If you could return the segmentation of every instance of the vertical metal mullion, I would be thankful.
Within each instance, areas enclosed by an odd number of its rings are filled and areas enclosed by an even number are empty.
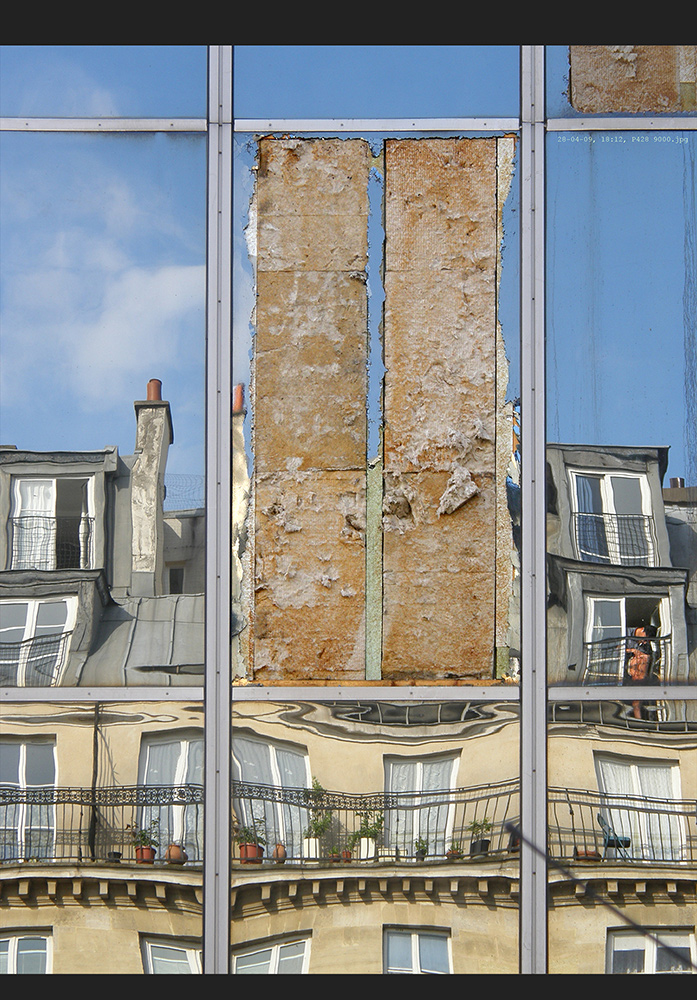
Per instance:
[[[231,407],[232,225],[232,46],[209,46],[206,323],[207,327],[206,389],[206,609],[205,638],[206,668],[204,701],[205,711],[205,783],[203,915],[204,969],[205,974],[227,974],[229,970],[230,935],[229,903],[230,897],[230,722],[231,712],[230,623],[231,587]]]
[[[544,216],[544,46],[521,46],[521,383],[522,503],[522,582],[521,605],[522,634],[521,733],[521,824],[524,842],[521,846],[520,909],[520,973],[543,974],[547,972],[547,875],[545,862],[534,848],[546,850],[546,636],[545,603],[546,550],[545,527],[545,439]]]

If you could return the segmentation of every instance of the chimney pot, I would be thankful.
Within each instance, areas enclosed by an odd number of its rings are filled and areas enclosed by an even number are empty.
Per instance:
[[[670,477],[670,488],[684,488],[685,482],[684,477]]]
[[[161,401],[162,399],[161,391],[162,383],[160,379],[150,379],[147,385],[147,393],[146,397],[147,401]]]

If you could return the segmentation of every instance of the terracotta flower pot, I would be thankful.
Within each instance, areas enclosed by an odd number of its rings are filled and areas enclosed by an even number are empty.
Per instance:
[[[170,864],[180,865],[186,863],[188,860],[188,856],[184,849],[179,844],[170,844],[167,848],[165,855],[166,862]]]
[[[277,843],[274,848],[272,855],[273,859],[277,864],[281,864],[285,863],[287,856],[287,852],[284,844],[280,843]]]
[[[156,853],[155,847],[143,846],[135,846],[136,861],[140,864],[153,864]]]
[[[240,847],[240,857],[241,863],[250,864],[261,863],[264,853],[264,849],[261,845],[253,843],[243,843],[239,845]]]

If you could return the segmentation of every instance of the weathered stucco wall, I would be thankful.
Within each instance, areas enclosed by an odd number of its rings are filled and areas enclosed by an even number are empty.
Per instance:
[[[496,646],[505,646],[513,575],[511,526],[506,504],[505,478],[511,458],[512,411],[506,403],[507,363],[496,318],[503,203],[510,187],[515,146],[513,138],[390,140],[385,143],[384,366],[382,513],[376,507],[369,563],[379,569],[366,595],[366,504],[368,179],[373,155],[364,140],[266,139],[260,141],[256,195],[257,241],[257,288],[254,369],[254,521],[253,680],[264,683],[361,681],[366,677],[365,620],[382,622],[382,654],[369,677],[390,683],[493,679]]]
[[[588,45],[584,46],[570,46],[570,103],[575,110],[585,113],[650,113],[694,111],[697,105],[695,99],[695,82],[697,78],[697,46],[653,45]]]
[[[363,140],[267,140],[260,142],[257,191],[258,233],[254,431],[255,479],[255,542],[254,679],[266,683],[364,677],[365,504],[367,305],[365,274],[367,262],[367,183],[372,153]]]

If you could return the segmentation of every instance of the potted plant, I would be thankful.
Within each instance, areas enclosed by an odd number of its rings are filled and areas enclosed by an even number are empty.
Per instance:
[[[177,865],[184,865],[188,860],[188,855],[180,843],[173,842],[168,845],[165,854],[165,861],[170,864]]]
[[[286,860],[287,856],[286,848],[284,844],[278,841],[275,846],[272,853],[273,860],[278,864],[284,864]]]
[[[414,842],[415,856],[417,861],[423,861],[428,853],[428,842],[425,838],[419,837]]]
[[[488,853],[491,841],[483,836],[492,830],[492,824],[486,815],[482,820],[471,822],[467,828],[471,833],[470,855],[479,855]]]
[[[328,852],[328,858],[329,862],[335,864],[341,862],[341,854],[338,847],[335,845],[331,845]]]
[[[144,864],[153,864],[156,853],[156,849],[159,845],[159,819],[153,819],[147,827],[131,827],[130,824],[125,828],[131,831],[131,839],[134,845],[137,863]]]
[[[320,841],[330,828],[332,821],[332,810],[326,808],[325,803],[326,791],[314,775],[312,781],[312,788],[305,791],[305,798],[310,814],[309,824],[303,833],[303,857],[310,860],[318,860],[320,855]]]
[[[361,824],[358,830],[353,833],[349,839],[349,849],[353,850],[356,844],[359,843],[359,859],[364,860],[371,860],[375,858],[376,852],[376,843],[383,829],[384,823],[384,815],[382,811],[376,810],[365,810],[356,812],[361,819]]]
[[[233,839],[239,844],[240,858],[241,863],[261,863],[264,852],[265,839],[258,832],[254,823],[250,826],[243,826],[238,830]]]
[[[446,852],[446,857],[450,860],[454,860],[462,858],[463,854],[463,851],[461,843],[457,841],[452,841],[449,848]]]

